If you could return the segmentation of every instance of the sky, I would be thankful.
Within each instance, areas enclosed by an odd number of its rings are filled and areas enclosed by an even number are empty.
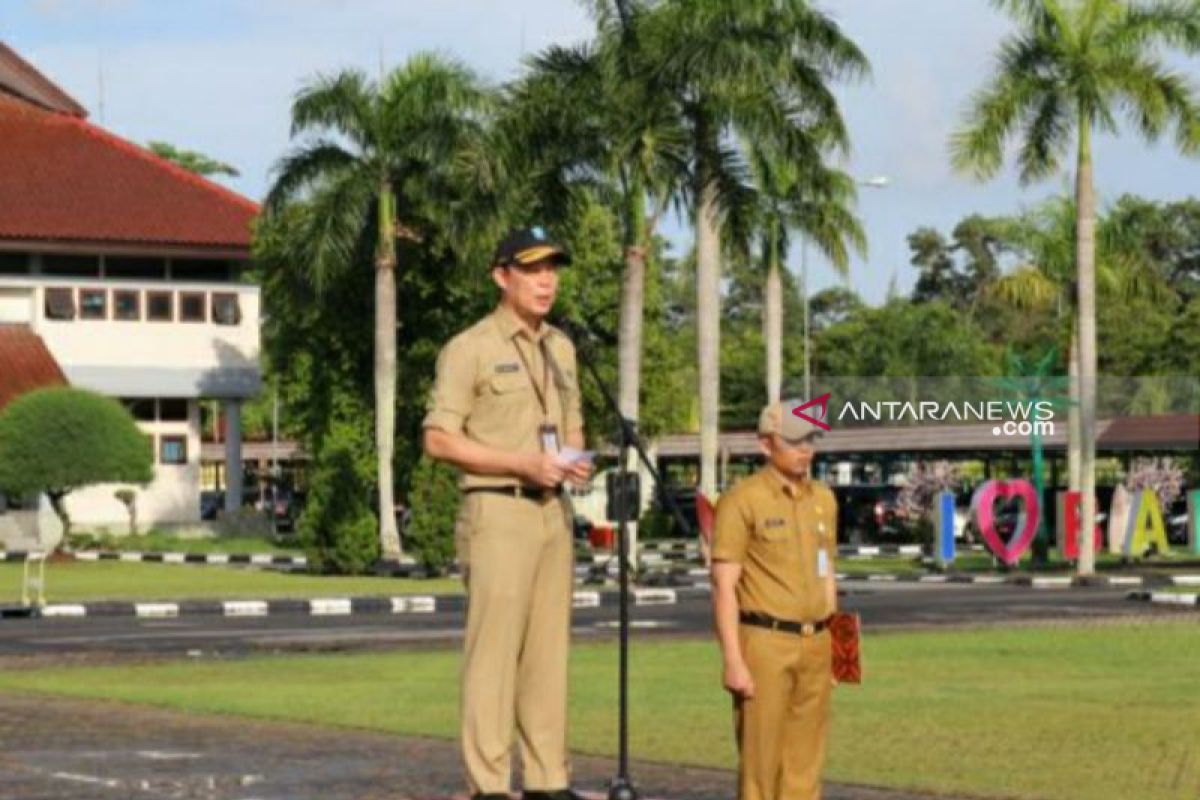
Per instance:
[[[262,198],[271,182],[273,166],[289,147],[289,106],[296,91],[312,76],[354,66],[375,74],[424,49],[454,55],[496,84],[519,76],[522,58],[552,43],[571,43],[587,39],[592,23],[576,0],[79,0],[0,0],[0,38],[85,106],[95,122],[132,141],[164,140],[236,165],[242,176],[222,182],[256,200]],[[846,169],[860,179],[887,176],[886,189],[861,188],[858,211],[868,234],[869,254],[852,262],[848,284],[870,302],[882,302],[891,284],[906,292],[916,280],[905,237],[918,227],[930,225],[948,234],[958,220],[972,213],[1008,215],[1070,188],[1067,173],[1028,187],[1020,187],[1011,164],[986,184],[954,173],[948,164],[947,139],[960,120],[970,93],[988,77],[996,47],[1010,26],[985,0],[827,0],[819,5],[834,17],[872,62],[872,78],[857,85],[836,87],[854,144]],[[1131,134],[1119,139],[1100,137],[1094,145],[1096,179],[1102,206],[1128,191],[1165,201],[1200,194],[1200,161],[1174,154],[1168,142],[1150,147]],[[844,281],[812,252],[809,261],[812,291]],[[687,225],[677,221],[665,230],[681,250],[691,241]],[[1200,75],[1200,61],[1179,62],[1196,80]],[[793,247],[788,266],[799,272],[800,247]]]

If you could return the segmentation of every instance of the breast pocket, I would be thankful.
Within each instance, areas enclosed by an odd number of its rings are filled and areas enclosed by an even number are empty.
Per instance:
[[[492,376],[489,382],[489,393],[501,401],[519,400],[527,396],[531,389],[527,376],[523,373],[507,373]]]
[[[790,526],[786,524],[778,525],[773,525],[759,524],[756,529],[756,537],[765,544],[773,547],[780,546],[785,546],[789,543],[794,540],[793,532]]]

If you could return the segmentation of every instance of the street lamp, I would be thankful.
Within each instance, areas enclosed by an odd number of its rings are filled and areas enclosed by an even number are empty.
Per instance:
[[[804,400],[812,399],[811,369],[810,310],[808,284],[808,276],[807,239],[802,239],[801,246],[801,292],[803,300],[804,372]],[[858,179],[854,182],[860,186],[876,189],[884,189],[890,185],[890,178],[885,175],[877,175],[864,179]]]

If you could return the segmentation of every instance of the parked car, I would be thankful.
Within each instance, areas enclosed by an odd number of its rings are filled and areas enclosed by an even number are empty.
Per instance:
[[[909,541],[912,537],[906,523],[906,516],[898,501],[901,487],[881,484],[865,485],[837,485],[832,487],[838,502],[838,522],[839,536],[843,541],[853,544],[897,543]]]

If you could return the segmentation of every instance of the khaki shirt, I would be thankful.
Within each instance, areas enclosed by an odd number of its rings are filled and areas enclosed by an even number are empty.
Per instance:
[[[837,504],[833,491],[822,483],[810,480],[797,486],[768,465],[721,496],[717,504],[712,559],[741,564],[742,572],[736,589],[739,609],[764,613],[785,620],[812,622],[824,619],[836,610],[831,588],[835,568]]]
[[[559,444],[565,444],[567,435],[584,428],[574,346],[563,332],[544,322],[535,335],[508,309],[502,306],[454,338],[444,346],[438,357],[435,380],[422,426],[462,434],[484,445],[509,452],[541,452],[539,427],[547,422],[558,426]],[[463,473],[460,483],[463,488],[482,486],[508,486],[517,483],[514,476],[497,476]],[[545,413],[530,378],[541,388],[546,405]],[[550,355],[549,365],[543,360],[543,351]]]

